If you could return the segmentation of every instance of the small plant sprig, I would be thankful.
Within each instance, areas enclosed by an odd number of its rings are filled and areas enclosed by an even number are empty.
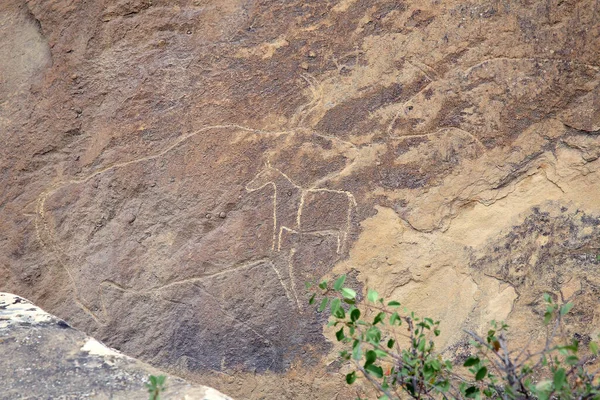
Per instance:
[[[509,326],[505,323],[493,321],[485,338],[466,330],[471,339],[471,355],[458,367],[435,351],[434,338],[440,335],[440,321],[419,317],[404,308],[396,300],[387,301],[374,290],[368,290],[365,301],[358,302],[356,290],[343,286],[347,277],[343,274],[332,283],[307,284],[307,288],[313,292],[308,304],[318,304],[317,312],[323,312],[328,308],[331,315],[328,325],[334,327],[336,339],[344,346],[338,357],[353,369],[345,377],[347,383],[352,384],[362,375],[375,390],[379,400],[389,400],[409,397],[417,399],[480,399],[487,398],[512,400],[517,399],[600,399],[600,384],[597,371],[591,372],[585,367],[598,356],[598,342],[590,341],[589,356],[579,357],[579,342],[574,340],[564,346],[555,343],[563,324],[563,318],[574,305],[569,302],[555,303],[550,295],[544,295],[546,306],[544,321],[549,330],[542,350],[531,352],[528,345],[518,350],[510,350],[507,340]]]
[[[146,383],[146,387],[149,393],[149,400],[160,400],[160,394],[166,390],[165,381],[166,383],[166,376],[162,375],[156,376],[150,374],[148,383]]]

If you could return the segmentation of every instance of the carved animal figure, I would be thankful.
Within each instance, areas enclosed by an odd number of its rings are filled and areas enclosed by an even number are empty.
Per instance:
[[[351,226],[352,213],[356,205],[354,197],[350,192],[323,188],[303,188],[295,183],[284,173],[267,163],[264,168],[246,186],[246,191],[253,192],[269,186],[273,187],[273,250],[281,251],[282,235],[285,230],[303,234],[330,234],[338,237],[338,247],[337,252],[341,253]]]
[[[303,311],[296,288],[307,278],[307,272],[312,276],[316,271],[295,271],[294,262],[296,254],[303,254],[307,255],[314,253],[315,248],[307,248],[312,242],[309,237],[333,238],[336,244],[327,254],[322,254],[320,259],[338,259],[344,248],[351,225],[352,213],[356,205],[354,197],[350,192],[320,188],[303,188],[292,181],[286,174],[267,163],[264,167],[246,187],[247,192],[254,192],[268,187],[272,188],[273,220],[273,234],[272,251],[273,265],[279,277],[289,299],[293,301],[291,295],[293,294],[299,310]]]

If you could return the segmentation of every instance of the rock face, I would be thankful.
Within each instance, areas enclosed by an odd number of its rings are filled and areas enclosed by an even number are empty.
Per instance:
[[[350,272],[357,287],[369,285],[419,311],[444,320],[442,343],[450,352],[464,343],[461,328],[482,329],[490,319],[506,319],[525,336],[538,334],[538,302],[543,292],[575,294],[578,313],[569,323],[572,331],[583,336],[600,333],[599,267],[600,167],[600,8],[596,1],[520,1],[276,0],[129,0],[82,2],[63,0],[8,0],[0,4],[0,188],[0,289],[16,292],[119,350],[155,365],[198,376],[211,372],[241,371],[231,385],[235,396],[277,398],[284,385],[275,374],[272,391],[252,392],[245,383],[256,373],[283,373],[298,363],[314,370],[321,363],[317,354],[329,348],[318,319],[307,309],[304,282],[324,275]]]
[[[152,374],[159,375],[160,371],[109,348],[79,331],[70,327],[66,322],[47,313],[21,297],[6,293],[0,293],[0,340],[3,356],[0,361],[0,378],[2,382],[1,399],[56,399],[80,399],[84,398],[103,399],[144,399],[148,397],[144,384]],[[191,385],[176,377],[167,376],[167,389],[161,397],[167,399],[232,400],[211,388]]]

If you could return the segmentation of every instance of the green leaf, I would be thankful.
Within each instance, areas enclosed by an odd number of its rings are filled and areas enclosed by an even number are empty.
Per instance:
[[[426,342],[426,341],[424,338],[420,340],[418,344],[418,351],[423,352],[425,348]]]
[[[388,356],[388,353],[382,350],[378,349],[374,349],[375,352],[378,358],[384,358]]]
[[[378,323],[383,321],[385,317],[385,313],[383,312],[379,312],[375,317],[373,321],[373,325],[379,324]]]
[[[361,349],[360,342],[359,340],[355,340],[353,344],[353,348],[352,357],[354,360],[358,361],[361,359],[362,355]]]
[[[547,311],[544,315],[544,325],[548,325],[550,322],[552,318],[552,313]]]
[[[440,335],[440,330],[436,328],[435,330],[434,328],[434,334],[436,337]]]
[[[366,368],[370,365],[374,363],[377,359],[377,354],[374,350],[370,350],[366,352],[365,355],[366,360],[364,366]]]
[[[368,291],[368,300],[374,303],[377,302],[379,296],[378,295],[377,291],[370,289]]]
[[[479,389],[478,388],[474,386],[470,386],[470,387],[466,389],[465,394],[466,397],[469,398],[476,398],[479,393]]]
[[[341,327],[339,331],[336,332],[336,337],[338,341],[342,341],[345,337],[343,330],[345,328]]]
[[[157,377],[152,375],[150,375],[149,379],[152,386],[156,386],[157,384]]]
[[[326,280],[322,281],[318,286],[323,290],[326,290],[327,288],[327,281]]]
[[[389,339],[387,343],[387,347],[391,349],[391,347],[392,349],[395,343],[395,340],[393,339]]]
[[[565,363],[569,365],[575,365],[579,362],[579,358],[578,357],[574,355],[570,355],[565,359]]]
[[[347,299],[353,299],[356,297],[356,293],[353,289],[345,287],[340,289],[342,290],[340,291],[343,297]]]
[[[476,381],[480,381],[480,380],[484,379],[487,374],[487,368],[484,366],[477,371],[477,372],[475,376]]]
[[[308,290],[312,287],[312,283],[310,282],[305,282],[305,286],[306,290]]]
[[[364,368],[367,371],[378,378],[382,378],[383,376],[383,371],[382,367],[371,364]]]
[[[352,322],[353,322],[357,321],[360,317],[361,314],[359,309],[355,308],[351,311],[350,316]]]
[[[161,375],[157,377],[157,385],[159,386],[163,386],[166,380],[166,376],[162,375]]]
[[[555,389],[559,391],[562,389],[563,385],[567,383],[566,378],[566,373],[565,369],[561,368],[560,368],[555,371],[553,378],[553,381]]]
[[[476,356],[471,356],[464,362],[463,366],[468,367],[473,366],[479,363],[480,361],[480,359]]]
[[[325,297],[326,298],[323,298],[318,309],[318,312],[320,312],[324,311],[327,306],[327,305],[329,302],[329,298]]]
[[[548,392],[551,390],[552,386],[552,381],[546,380],[544,380],[535,385],[535,389],[539,392]]]
[[[393,307],[397,307],[401,305],[400,302],[396,301],[390,301],[388,304],[388,306]]]
[[[400,324],[401,326],[401,319],[398,313],[396,312],[394,312],[390,317],[390,325],[392,325],[393,326],[397,321],[399,326]]]
[[[352,384],[356,381],[357,378],[356,371],[354,371],[346,375],[346,380],[347,384],[351,385]]]
[[[384,377],[383,380],[382,385],[381,385],[384,390],[388,390],[390,387],[388,382],[388,378],[386,377]],[[390,373],[391,375],[391,372]]]
[[[589,348],[591,352],[595,355],[598,355],[599,351],[599,347],[597,342],[591,341],[589,344]]]
[[[315,298],[316,294],[312,294],[312,295],[309,300],[309,305],[310,305],[314,304],[315,300]]]
[[[579,343],[577,340],[573,340],[572,344],[568,345],[560,346],[557,347],[559,351],[562,354],[567,355],[569,350],[570,351],[574,353],[576,353],[578,350]]]
[[[334,317],[336,315],[336,311],[341,307],[341,303],[340,299],[336,298],[331,301],[331,303],[330,307],[331,313]]]
[[[346,279],[346,275],[342,275],[335,281],[334,286],[334,290],[339,291],[342,287]]]
[[[551,297],[548,293],[544,293],[543,295],[544,301],[548,303],[552,303],[552,301]]]
[[[573,305],[574,304],[569,302],[561,306],[560,311],[560,315],[563,316],[569,312],[572,309]]]
[[[373,326],[367,330],[365,337],[368,342],[374,345],[378,345],[381,340],[381,332],[378,328]]]
[[[429,366],[434,370],[437,371],[441,370],[442,365],[440,361],[436,359],[434,359],[429,362]]]
[[[442,393],[446,393],[450,388],[450,382],[449,380],[445,380],[435,384],[435,387]]]

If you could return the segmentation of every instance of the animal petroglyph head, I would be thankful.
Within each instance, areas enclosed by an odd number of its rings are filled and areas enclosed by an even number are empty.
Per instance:
[[[290,179],[287,176],[277,169],[271,166],[270,163],[266,163],[264,167],[246,186],[246,190],[250,192],[258,190],[269,184],[276,184],[283,179],[289,183],[292,183]]]

